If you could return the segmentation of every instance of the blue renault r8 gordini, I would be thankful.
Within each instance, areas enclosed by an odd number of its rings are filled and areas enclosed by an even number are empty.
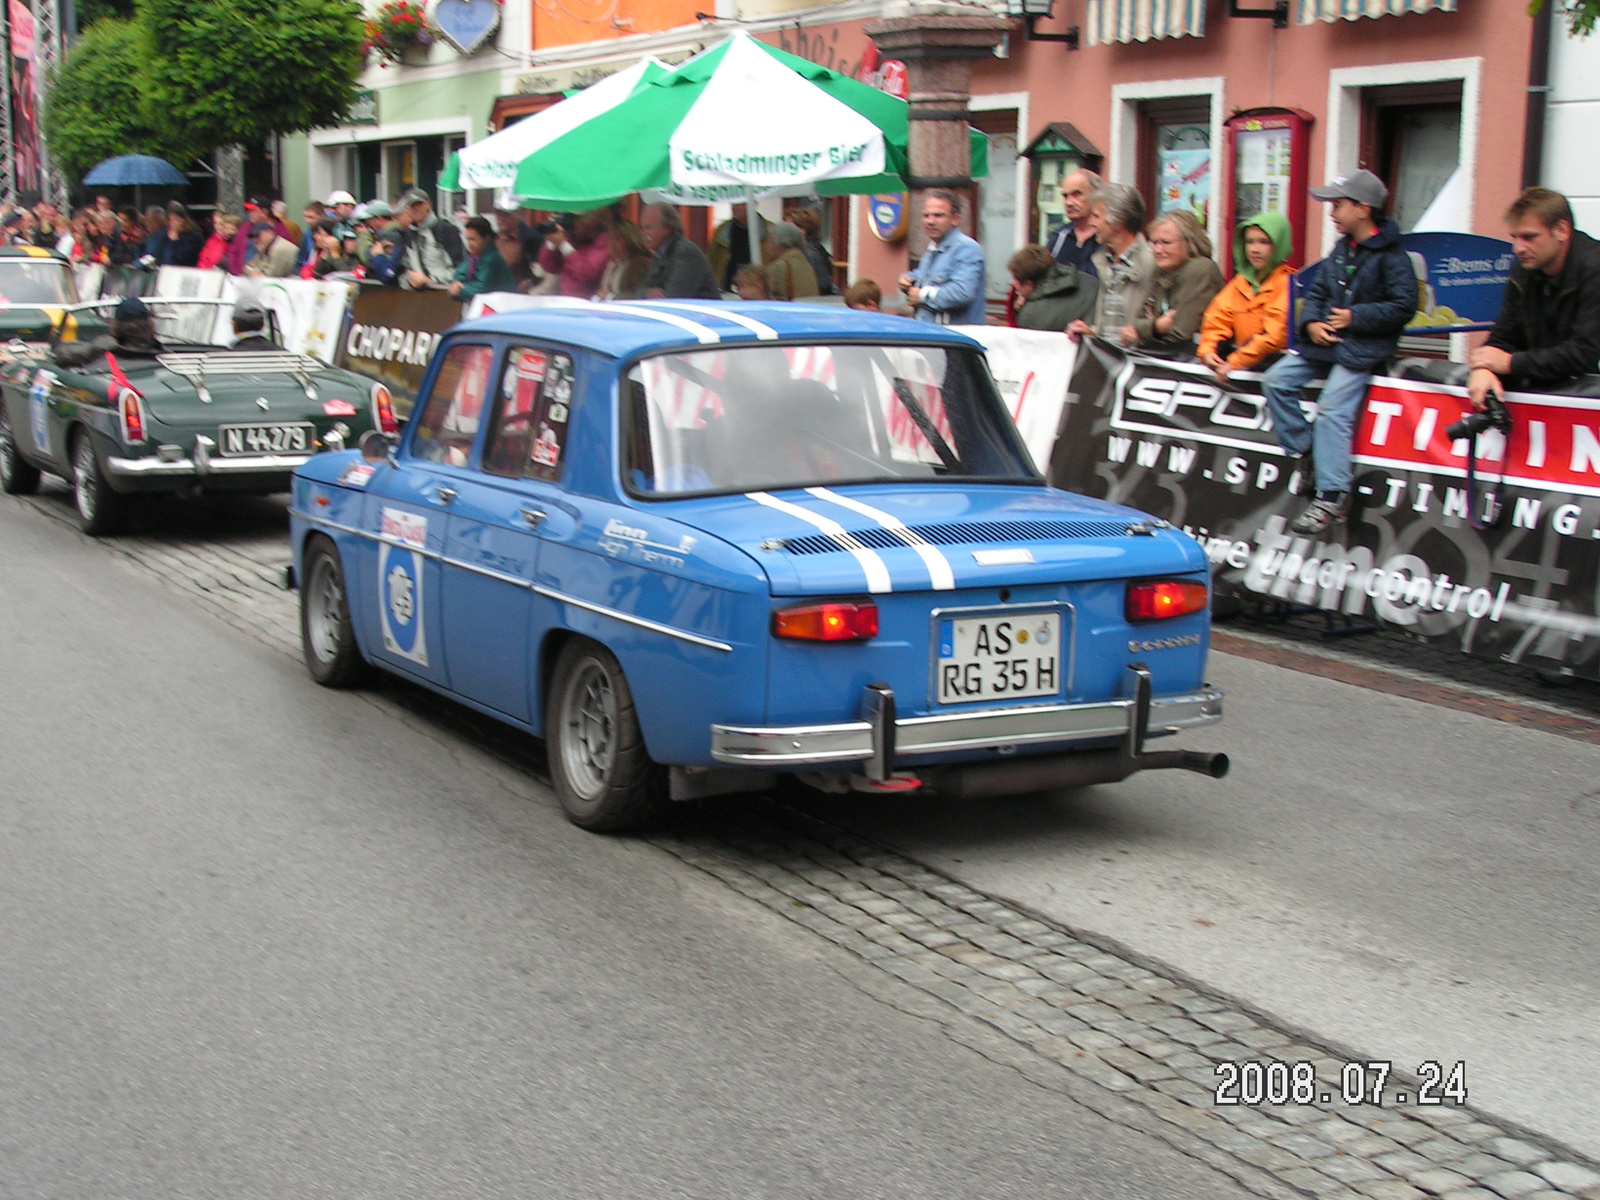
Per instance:
[[[1006,411],[977,342],[950,330],[891,317],[792,304],[558,302],[460,324],[439,345],[399,443],[373,432],[359,451],[319,454],[295,472],[291,530],[307,665],[319,683],[349,686],[376,665],[546,739],[553,782],[570,819],[589,829],[637,828],[669,800],[761,789],[785,772],[826,791],[929,791],[966,798],[1123,779],[1139,769],[1179,767],[1222,776],[1223,755],[1147,749],[1146,740],[1220,720],[1222,694],[1204,681],[1209,638],[1209,568],[1201,547],[1186,534],[1140,512],[1046,487]]]

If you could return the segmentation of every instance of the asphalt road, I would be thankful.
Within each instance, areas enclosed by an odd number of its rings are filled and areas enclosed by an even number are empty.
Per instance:
[[[1211,676],[1227,691],[1225,723],[1184,738],[1186,745],[1228,752],[1234,771],[1221,783],[1177,772],[1145,773],[1119,785],[973,805],[914,799],[818,803],[816,811],[989,892],[1174,968],[1289,1026],[1408,1071],[1428,1060],[1465,1064],[1472,1105],[1600,1156],[1600,838],[1600,746],[1226,655],[1213,654]]]
[[[213,621],[144,572],[19,505],[0,520],[0,1129],[0,1197],[606,1196],[1215,1197],[1244,1195],[1233,1183],[1158,1141],[1109,1122],[951,1037],[882,975],[643,842],[587,836],[564,822],[548,793],[468,740],[377,695],[339,695],[316,688],[294,661]],[[1152,829],[1162,813],[1129,796]],[[1193,824],[1165,836],[1197,839]]]

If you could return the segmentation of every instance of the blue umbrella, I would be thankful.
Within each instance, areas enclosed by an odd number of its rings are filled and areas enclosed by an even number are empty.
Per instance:
[[[176,167],[159,157],[139,155],[124,155],[104,160],[95,166],[83,179],[83,183],[90,186],[134,186],[187,185],[189,179]]]

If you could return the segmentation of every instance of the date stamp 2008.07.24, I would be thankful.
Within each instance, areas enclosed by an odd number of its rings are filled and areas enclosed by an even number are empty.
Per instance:
[[[1307,1061],[1286,1062],[1268,1059],[1219,1062],[1214,1069],[1218,1079],[1212,1096],[1216,1106],[1275,1106],[1323,1104],[1417,1106],[1467,1105],[1466,1065],[1462,1060],[1449,1065],[1430,1060],[1417,1065],[1414,1085],[1391,1081],[1393,1063],[1379,1060],[1345,1062],[1340,1066],[1337,1079],[1318,1078],[1316,1065]]]

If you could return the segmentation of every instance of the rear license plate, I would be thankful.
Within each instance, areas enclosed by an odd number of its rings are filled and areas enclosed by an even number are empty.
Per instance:
[[[939,620],[935,667],[938,703],[947,704],[1060,695],[1062,686],[1061,614],[1052,611],[1027,613],[993,613],[947,618]]]
[[[314,427],[308,423],[289,424],[221,425],[219,451],[224,456],[290,454],[305,454],[311,452],[314,442]]]

